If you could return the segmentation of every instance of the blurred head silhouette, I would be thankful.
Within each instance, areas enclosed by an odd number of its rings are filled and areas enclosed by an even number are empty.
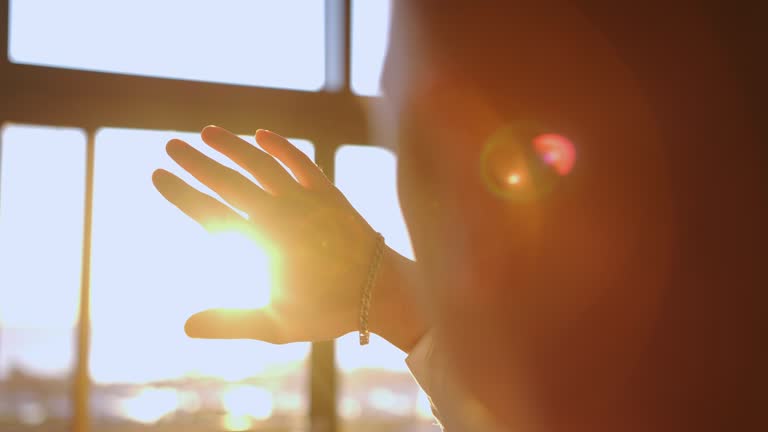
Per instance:
[[[601,5],[553,0],[506,2],[424,1],[396,1],[389,51],[382,82],[387,106],[379,112],[380,127],[397,131],[400,196],[422,276],[422,304],[430,313],[444,354],[465,389],[489,415],[510,428],[524,426],[540,430],[643,430],[699,424],[718,427],[738,405],[746,413],[750,401],[744,393],[735,403],[732,395],[752,373],[755,328],[752,299],[758,290],[756,247],[758,216],[748,198],[759,190],[756,140],[739,83],[709,11],[700,6]]]

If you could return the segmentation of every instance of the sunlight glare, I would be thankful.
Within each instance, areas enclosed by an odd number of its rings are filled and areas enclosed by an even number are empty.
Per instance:
[[[253,423],[249,416],[238,416],[230,414],[226,414],[223,419],[222,423],[222,427],[226,430],[232,432],[236,432],[245,431],[251,429]]]
[[[170,389],[150,388],[143,388],[136,396],[124,399],[119,403],[121,414],[126,418],[140,423],[149,424],[155,423],[162,418],[178,409],[180,402],[179,394],[176,390]]]
[[[259,308],[269,303],[271,276],[267,256],[271,253],[258,241],[254,242],[246,234],[235,231],[233,225],[213,235],[180,211],[155,190],[151,180],[152,172],[159,167],[171,171],[193,187],[215,198],[220,198],[191,175],[177,166],[164,150],[165,143],[172,138],[182,139],[216,161],[243,174],[241,167],[203,143],[198,133],[105,128],[97,132],[95,173],[92,284],[92,346],[90,367],[92,378],[99,383],[143,383],[171,379],[193,379],[198,376],[232,382],[263,373],[266,368],[279,363],[290,367],[285,374],[301,373],[309,348],[305,343],[278,347],[244,340],[193,340],[184,335],[183,324],[190,315],[211,308]],[[314,148],[309,141],[292,140],[302,151],[311,155]],[[124,271],[128,262],[133,271]],[[125,367],[126,359],[130,359],[131,367]]]
[[[271,417],[274,409],[274,403],[272,394],[264,388],[251,385],[237,385],[230,387],[222,393],[221,399],[222,404],[229,415],[236,418],[246,416],[258,421],[265,420]]]
[[[211,271],[219,276],[220,285],[216,287],[217,293],[217,307],[226,308],[239,308],[254,309],[266,307],[270,301],[271,275],[267,253],[244,234],[230,231],[220,233],[210,236],[209,249]]]

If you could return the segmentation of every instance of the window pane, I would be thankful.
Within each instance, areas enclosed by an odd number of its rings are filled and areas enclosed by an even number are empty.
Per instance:
[[[380,79],[388,42],[391,11],[391,0],[352,0],[352,27],[351,86],[354,92],[361,95],[376,96],[380,94]]]
[[[162,166],[202,190],[212,193],[174,164],[164,151],[165,143],[172,137],[181,138],[215,159],[242,172],[236,165],[203,144],[197,134],[159,131],[104,129],[97,134],[95,171],[92,288],[93,331],[91,359],[91,371],[94,382],[94,422],[98,428],[115,421],[137,424],[161,421],[181,426],[192,423],[207,430],[243,429],[251,425],[295,430],[304,423],[307,404],[305,382],[309,344],[271,345],[253,341],[210,341],[189,339],[183,332],[184,321],[191,314],[206,308],[221,306],[242,307],[263,305],[268,299],[270,277],[266,258],[258,247],[240,238],[212,236],[168,202],[154,188],[151,181],[152,170]],[[293,140],[312,157],[311,142]]]
[[[406,354],[373,334],[370,344],[364,348],[360,348],[356,333],[340,338],[337,344],[337,362],[342,378],[339,412],[343,419],[343,431],[370,430],[399,432],[408,431],[436,431],[427,400],[411,376],[404,362]],[[362,146],[343,146],[336,155],[336,177],[337,185],[355,207],[373,227],[384,235],[388,245],[406,257],[413,258],[411,246],[399,205],[396,189],[396,159],[391,152],[379,148]]]
[[[42,425],[45,430],[62,430],[71,414],[69,377],[74,366],[75,333],[74,329],[78,307],[80,283],[85,174],[85,136],[81,130],[32,126],[8,125],[3,128],[0,140],[0,425],[10,423],[10,429]]]
[[[81,0],[10,0],[9,58],[16,63],[170,78],[317,91],[325,82],[324,0],[285,0],[281,1],[233,0],[214,2],[175,0],[125,0],[115,1]]]

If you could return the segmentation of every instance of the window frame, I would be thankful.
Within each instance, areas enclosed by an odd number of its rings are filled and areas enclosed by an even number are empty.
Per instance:
[[[368,143],[369,139],[366,108],[375,97],[356,95],[351,91],[351,0],[325,0],[325,52],[326,85],[317,92],[298,91],[55,68],[11,63],[8,57],[9,21],[10,0],[0,1],[0,77],[3,102],[0,106],[0,125],[12,123],[81,128],[87,135],[86,157],[83,249],[79,315],[77,322],[76,357],[72,392],[73,400],[72,431],[87,432],[91,430],[89,410],[90,379],[88,362],[90,347],[90,277],[95,139],[97,130],[104,127],[189,131],[197,132],[209,124],[220,124],[238,134],[251,134],[258,125],[264,125],[284,135],[312,140],[316,151],[316,162],[333,182],[336,150],[346,143]],[[337,377],[334,341],[312,343],[308,388],[310,430],[328,432],[338,431],[337,402]],[[0,161],[2,157],[2,142],[0,142]]]

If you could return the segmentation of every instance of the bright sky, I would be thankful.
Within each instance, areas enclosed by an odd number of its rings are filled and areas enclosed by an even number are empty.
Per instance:
[[[11,0],[9,58],[18,63],[152,76],[304,90],[319,90],[325,81],[324,9],[326,0],[230,0],[214,2],[195,0],[119,0],[106,2],[98,0]],[[373,95],[379,93],[379,79],[386,49],[390,17],[390,0],[360,0],[353,2],[352,87],[358,94]]]
[[[192,374],[218,376],[234,380],[257,374],[275,364],[303,361],[309,351],[306,343],[278,347],[251,341],[202,341],[186,339],[181,328],[188,314],[206,307],[264,303],[269,282],[268,270],[260,250],[242,241],[211,237],[162,198],[151,185],[151,172],[158,167],[168,168],[203,190],[208,190],[175,166],[162,150],[170,137],[181,137],[222,162],[222,157],[204,147],[196,135],[161,131],[103,129],[97,135],[92,274],[93,333],[91,359],[92,378],[100,382],[143,382]],[[209,2],[133,0],[107,3],[94,0],[11,0],[10,59],[22,63],[307,90],[319,89],[324,83],[324,1],[224,1],[211,8]],[[3,128],[0,174],[0,327],[21,329],[0,341],[0,377],[12,363],[41,374],[59,374],[73,366],[71,330],[76,318],[80,276],[84,183],[84,136],[80,130],[19,126]],[[389,245],[407,256],[412,255],[395,191],[395,157],[385,150],[346,145],[337,155],[337,182],[356,207],[387,238]],[[353,88],[361,94],[377,94],[389,20],[388,1],[354,1]],[[338,364],[344,371],[365,366],[404,370],[403,354],[377,338],[366,350],[360,350],[352,334],[339,342]],[[310,155],[315,150],[308,141],[292,140]],[[214,282],[224,274],[232,275],[226,285]]]
[[[14,62],[123,73],[306,90],[317,90],[323,86],[325,78],[324,55],[324,0],[283,0],[279,1],[231,0],[213,2],[196,0],[120,0],[112,1],[90,0],[11,0],[9,55]]]

